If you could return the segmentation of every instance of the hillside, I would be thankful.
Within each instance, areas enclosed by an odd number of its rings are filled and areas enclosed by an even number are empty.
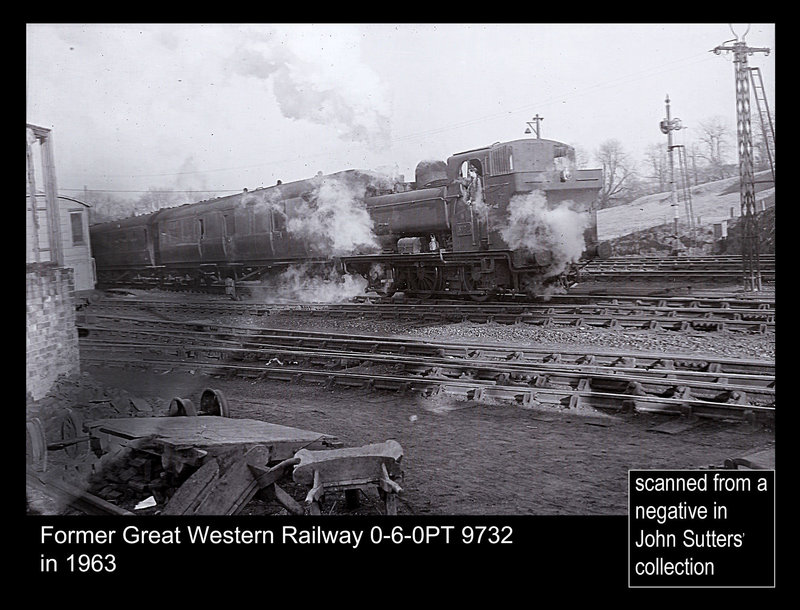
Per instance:
[[[644,196],[628,204],[598,211],[598,235],[601,241],[611,241],[614,255],[643,254],[668,254],[675,246],[673,235],[673,211],[670,205],[670,192]],[[738,176],[692,187],[692,205],[695,218],[700,218],[696,233],[697,243],[692,242],[688,233],[688,225],[684,203],[679,201],[679,227],[680,239],[679,250],[689,247],[700,247],[705,254],[738,252],[738,222],[741,208]],[[775,199],[773,182],[756,184],[756,202],[764,252],[774,252],[774,209]],[[729,237],[727,243],[715,244],[713,225],[727,219]],[[756,175],[756,181],[769,179],[769,172],[761,172]],[[762,202],[766,208],[766,212],[761,212]],[[731,219],[731,207],[735,216]]]
[[[598,211],[598,232],[600,240],[609,240],[638,231],[673,222],[673,211],[670,205],[670,192],[664,192],[644,196],[628,204]],[[701,218],[701,227],[712,229],[713,223],[730,218],[730,209],[734,208],[735,215],[739,216],[740,211],[739,176],[713,182],[698,185],[691,188],[694,216]],[[774,186],[770,183],[756,184],[757,201],[766,200],[766,206],[774,205]],[[686,224],[685,204],[679,201],[680,224]],[[756,180],[767,180],[770,172],[761,172],[756,175]]]

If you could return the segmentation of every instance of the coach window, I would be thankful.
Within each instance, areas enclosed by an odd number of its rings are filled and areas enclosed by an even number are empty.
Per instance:
[[[460,173],[461,177],[467,179],[469,178],[469,171],[470,167],[474,167],[478,176],[481,177],[483,176],[483,171],[481,162],[477,159],[472,159],[465,161],[461,164]]]
[[[286,226],[285,202],[280,202],[271,210],[273,231],[280,232],[284,231]]]
[[[181,223],[177,220],[173,220],[165,223],[165,234],[169,239],[169,241],[173,243],[179,243],[182,239],[182,228]]]
[[[226,236],[231,236],[235,235],[236,231],[235,218],[232,212],[231,214],[223,214],[225,233]]]
[[[570,170],[574,168],[576,164],[575,153],[574,148],[564,145],[554,145],[553,152],[555,170],[559,171]]]
[[[201,217],[199,220],[198,218],[199,228],[199,235],[200,239],[204,239],[205,235],[204,226],[204,221]]]
[[[270,222],[268,210],[263,206],[255,207],[250,205],[249,207],[252,213],[252,219],[253,233],[259,234],[268,233],[270,230],[269,224]]]
[[[191,218],[185,218],[180,221],[181,232],[180,241],[183,243],[192,243],[196,241],[196,237],[195,228],[196,225]]]
[[[70,219],[72,239],[72,245],[81,245],[85,243],[83,227],[83,220],[81,211],[77,211],[75,212],[70,212]]]
[[[482,182],[483,170],[479,159],[471,159],[463,162],[460,168],[460,177],[457,181],[460,183],[464,200],[469,205],[480,200],[483,195],[483,187]]]

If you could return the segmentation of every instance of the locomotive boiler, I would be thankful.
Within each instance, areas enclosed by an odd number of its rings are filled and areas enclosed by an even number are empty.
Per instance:
[[[376,172],[350,170],[167,209],[132,218],[93,225],[90,229],[99,285],[127,285],[197,286],[221,284],[229,275],[239,280],[256,280],[298,265],[335,266],[342,272],[367,277],[369,289],[387,293],[399,291],[420,296],[464,296],[480,301],[500,294],[535,293],[563,283],[578,260],[609,255],[609,248],[597,240],[596,207],[603,176],[600,169],[576,169],[574,148],[560,142],[542,139],[521,139],[454,154],[445,161],[424,161],[417,165],[414,182],[402,182]],[[355,226],[366,233],[348,245],[337,244],[335,237]],[[344,198],[350,215],[337,228],[334,214]],[[333,228],[333,239],[313,231]]]

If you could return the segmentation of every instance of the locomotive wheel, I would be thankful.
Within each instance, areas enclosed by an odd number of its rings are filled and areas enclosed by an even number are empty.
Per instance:
[[[434,267],[421,267],[415,270],[411,269],[408,273],[408,282],[410,290],[415,293],[419,291],[431,291],[426,294],[422,293],[416,294],[417,298],[426,299],[433,297],[432,292],[438,291],[441,286],[441,275],[438,268]]]
[[[463,280],[463,290],[470,294],[468,295],[470,299],[476,302],[486,302],[490,297],[490,293],[485,293],[475,294],[476,284],[469,269],[464,269]]]
[[[209,388],[203,391],[200,401],[200,406],[199,415],[212,415],[224,417],[230,417],[230,413],[227,401],[221,391]]]
[[[197,416],[197,412],[191,400],[177,397],[170,402],[168,414],[170,417],[183,416],[191,416],[189,417]]]

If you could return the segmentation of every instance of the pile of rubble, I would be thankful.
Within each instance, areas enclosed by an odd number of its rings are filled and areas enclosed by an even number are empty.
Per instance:
[[[45,397],[34,401],[28,394],[26,406],[27,418],[38,417],[44,425],[48,439],[59,438],[61,423],[68,413],[75,412],[85,420],[112,418],[167,415],[170,400],[158,398],[142,398],[134,396],[122,389],[105,387],[86,373],[79,376],[62,376],[58,379]]]
[[[105,387],[87,374],[59,378],[45,397],[35,401],[28,395],[26,405],[26,420],[31,421],[38,419],[42,427],[46,444],[50,445],[83,436],[83,422],[100,419],[140,417],[167,415],[170,401],[158,398],[139,398],[121,389]],[[159,476],[160,463],[143,452],[137,452],[135,456],[110,453],[98,458],[92,450],[88,440],[46,452],[45,462],[36,468],[58,476],[66,483],[80,488],[119,506],[133,504],[158,492],[172,483]],[[28,501],[31,512],[69,512],[65,507],[60,507],[29,490]]]

